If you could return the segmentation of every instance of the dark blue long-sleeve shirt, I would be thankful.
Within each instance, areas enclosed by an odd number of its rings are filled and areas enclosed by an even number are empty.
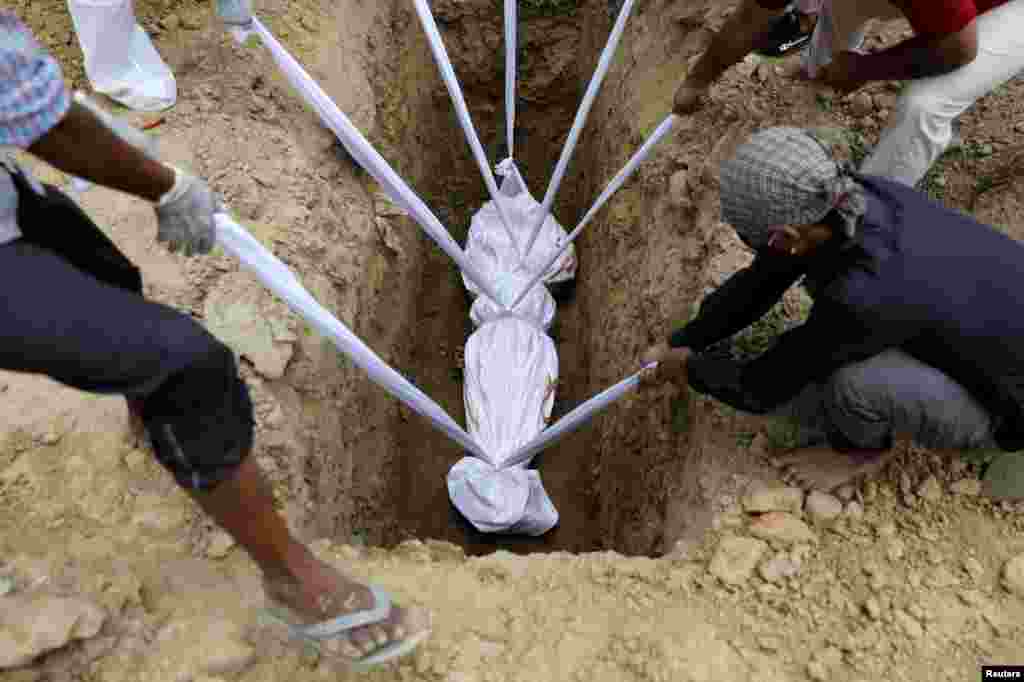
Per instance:
[[[823,381],[840,367],[867,358],[894,347],[942,371],[965,387],[996,418],[996,440],[1005,450],[1024,450],[1024,246],[998,231],[932,201],[910,188],[881,178],[862,177],[868,196],[868,209],[854,244],[832,245],[806,260],[759,254],[751,266],[737,273],[706,299],[697,318],[670,336],[670,345],[694,348],[689,369],[690,384],[697,390],[745,411],[763,413],[794,397],[807,383]],[[806,323],[781,335],[771,349],[750,362],[743,363],[700,354],[708,346],[752,324],[776,303],[787,289],[804,277],[816,299]]]

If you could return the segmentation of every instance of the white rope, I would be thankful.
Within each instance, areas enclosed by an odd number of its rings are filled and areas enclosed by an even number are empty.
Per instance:
[[[522,258],[522,254],[503,205],[500,200],[498,188],[489,162],[478,137],[457,78],[427,0],[414,0],[415,7],[427,37],[435,60],[455,108],[458,119],[478,165],[485,183],[519,262]]]
[[[514,455],[504,462],[504,468],[510,468],[528,461],[538,453],[556,441],[576,430],[609,406],[623,397],[639,385],[641,371],[610,387],[576,408],[540,433],[529,443],[524,446]],[[644,370],[657,367],[657,362],[644,366]]]
[[[399,373],[388,365],[360,339],[312,297],[289,268],[226,214],[215,215],[218,243],[258,277],[261,282],[322,335],[331,339],[340,351],[366,372],[369,378],[416,412],[426,418],[437,428],[461,446],[478,457],[486,458],[482,448],[436,403]]]
[[[635,0],[625,0],[604,50],[601,55],[597,67],[582,101],[548,187],[538,216],[522,254],[524,258],[529,254],[549,213],[581,133],[601,85],[609,69],[630,12]]]
[[[373,177],[377,180],[391,199],[413,217],[422,228],[456,263],[476,285],[495,301],[503,303],[491,280],[477,268],[425,204],[373,147],[323,90],[269,32],[259,19],[253,17],[254,30],[291,84],[318,114],[325,125],[332,130],[352,157]]]
[[[607,201],[626,181],[646,158],[654,148],[671,130],[678,118],[670,113],[648,138],[642,146],[612,180],[558,250],[554,252],[547,262],[516,297],[511,306],[512,310],[540,280],[553,264],[560,258],[598,211]]]
[[[506,67],[505,74],[506,124],[507,157],[510,159],[514,157],[514,137],[516,106],[517,57],[517,10],[518,0],[504,0],[505,14],[504,18],[505,28]]]

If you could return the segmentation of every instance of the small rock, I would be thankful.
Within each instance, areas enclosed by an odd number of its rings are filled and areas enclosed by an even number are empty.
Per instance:
[[[762,636],[758,638],[758,645],[762,650],[770,652],[778,651],[782,648],[783,644],[781,637],[768,635],[770,636]]]
[[[918,496],[930,502],[935,502],[941,499],[943,491],[941,484],[935,476],[929,476],[919,487],[917,491]]]
[[[736,585],[745,583],[751,576],[757,564],[767,549],[766,543],[756,539],[744,537],[727,537],[720,541],[709,566],[709,572],[727,584]]]
[[[255,650],[243,641],[241,629],[235,624],[225,620],[199,618],[172,622],[163,628],[155,643],[157,648],[152,657],[153,661],[168,660],[176,656],[180,663],[175,677],[179,679],[194,679],[201,675],[220,676],[238,673],[250,666],[255,661]]]
[[[890,110],[894,108],[898,100],[898,96],[891,93],[882,93],[875,95],[874,102],[880,110]]]
[[[866,614],[873,620],[880,620],[882,609],[880,603],[875,597],[869,597],[864,603],[863,608]]]
[[[186,29],[191,30],[197,30],[201,28],[202,24],[198,17],[193,15],[187,15],[181,19],[182,26]]]
[[[753,439],[749,448],[749,452],[756,457],[762,458],[767,457],[770,451],[770,443],[767,435],[762,431],[757,433]]]
[[[226,532],[222,530],[218,530],[211,536],[206,552],[206,557],[217,559],[225,557],[236,544],[233,538]]]
[[[163,28],[169,31],[175,31],[181,26],[181,19],[177,14],[171,13],[164,17],[160,22]]]
[[[978,581],[983,576],[985,572],[984,566],[975,557],[968,557],[963,560],[963,568],[974,581]]]
[[[799,514],[803,506],[804,497],[803,492],[800,488],[792,487],[768,486],[761,485],[751,488],[744,496],[742,502],[744,508],[747,512],[754,513],[779,512],[788,512],[792,514]]]
[[[873,502],[879,496],[879,487],[876,481],[870,480],[864,483],[863,499],[867,502]]]
[[[856,492],[856,488],[851,485],[844,485],[836,490],[836,495],[842,502],[849,502],[854,499]]]
[[[761,563],[758,569],[760,575],[765,581],[773,583],[781,582],[783,579],[795,576],[799,573],[800,567],[790,558],[783,554],[778,554],[773,557]]]
[[[689,208],[692,204],[691,188],[688,174],[686,170],[680,170],[673,174],[669,180],[669,198],[672,204],[680,208]]]
[[[861,519],[864,515],[864,509],[862,505],[855,500],[854,500],[847,503],[844,512],[850,519]]]
[[[851,112],[854,116],[861,117],[866,116],[872,113],[875,106],[874,101],[869,93],[864,92],[860,92],[852,96],[850,103]]]
[[[972,590],[962,589],[957,594],[960,599],[965,605],[973,607],[979,607],[984,606],[987,602],[985,596],[976,590]]]
[[[880,538],[890,538],[895,536],[897,532],[897,528],[891,521],[882,525],[877,528],[877,533]]]
[[[808,675],[814,680],[820,682],[824,682],[831,679],[831,671],[842,663],[842,651],[836,647],[829,647],[816,653],[807,667]]]
[[[1009,591],[1017,596],[1024,597],[1024,554],[1021,554],[1007,562],[1003,570],[1002,578],[1004,587]]]
[[[144,468],[147,455],[138,449],[129,451],[124,457],[124,462],[126,467],[133,472],[139,472]]]
[[[779,512],[770,512],[759,517],[750,524],[749,530],[752,535],[761,539],[784,544],[793,544],[804,543],[813,544],[818,542],[817,535],[802,521],[790,514]]]
[[[888,559],[893,562],[899,562],[905,555],[905,545],[903,541],[898,538],[894,538],[888,543],[887,552]]]
[[[50,597],[32,597],[26,596],[4,596],[3,607],[0,611],[0,670],[25,666],[44,653],[61,648],[73,640],[88,639],[97,635],[106,620],[106,613],[98,606],[82,599]]]
[[[48,430],[42,437],[42,444],[50,446],[57,444],[62,438],[62,434],[54,430]]]
[[[980,480],[974,479],[961,479],[951,485],[950,489],[953,494],[964,496],[974,497],[980,494],[982,485]]]
[[[832,521],[842,513],[843,509],[842,503],[835,497],[831,495],[817,491],[813,491],[807,498],[805,505],[805,510],[812,521],[819,524],[826,524]]]
[[[907,472],[901,472],[899,482],[900,491],[904,496],[913,494],[913,485],[910,477]]]
[[[894,622],[912,639],[920,639],[923,635],[923,629],[919,621],[914,618],[908,613],[902,610],[898,610],[893,613]]]

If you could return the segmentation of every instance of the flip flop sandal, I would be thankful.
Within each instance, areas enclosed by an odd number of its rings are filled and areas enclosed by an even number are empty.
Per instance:
[[[342,636],[355,629],[382,622],[390,615],[391,605],[390,595],[380,587],[369,586],[374,598],[374,606],[370,609],[356,612],[311,625],[293,625],[273,609],[265,609],[265,615],[277,624],[286,627],[292,638],[306,642],[319,649],[320,642]],[[408,636],[379,648],[366,656],[351,662],[348,666],[357,671],[363,671],[381,663],[400,657],[410,652],[430,634],[429,629]]]

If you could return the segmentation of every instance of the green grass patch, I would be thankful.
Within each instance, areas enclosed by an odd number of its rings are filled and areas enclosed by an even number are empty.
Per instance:
[[[764,431],[771,451],[776,452],[786,452],[791,451],[799,447],[801,442],[801,426],[793,420],[784,418],[771,419]]]
[[[980,195],[992,189],[995,185],[995,181],[993,177],[988,175],[982,175],[977,180],[975,184],[975,191],[976,195]]]
[[[849,149],[851,161],[855,168],[859,168],[860,165],[866,157],[869,151],[865,137],[861,130],[856,128],[851,128],[844,131],[845,141]]]
[[[940,202],[944,199],[946,191],[946,180],[942,164],[936,162],[929,170],[919,184],[919,189],[925,193],[931,198]]]
[[[810,311],[811,302],[809,298],[802,301],[801,308],[795,315],[790,315],[781,300],[761,318],[735,336],[734,341],[734,347],[743,356],[750,358],[758,356],[768,350],[782,333],[802,323],[807,317]]]

